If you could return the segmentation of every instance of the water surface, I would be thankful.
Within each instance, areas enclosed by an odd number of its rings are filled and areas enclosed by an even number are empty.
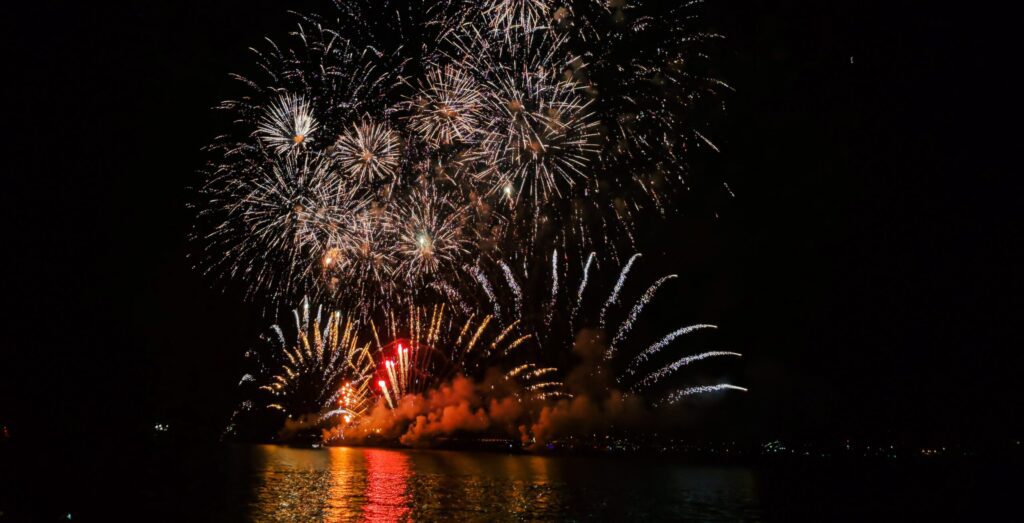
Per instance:
[[[556,456],[454,451],[339,448],[308,450],[274,446],[206,445],[191,442],[93,445],[70,441],[57,445],[0,446],[0,521],[92,521],[643,521],[900,521],[997,520],[1018,512],[1020,463],[951,460],[891,462],[811,459],[755,460],[755,466],[701,466],[683,457],[599,456]]]
[[[480,521],[601,519],[608,520],[755,520],[759,518],[752,471],[742,468],[707,468],[646,461],[585,457],[559,457],[493,453],[342,448],[304,450],[270,446],[236,449],[249,455],[251,490],[243,496],[244,512],[249,519],[283,521],[336,520],[367,520],[371,521],[464,519]]]

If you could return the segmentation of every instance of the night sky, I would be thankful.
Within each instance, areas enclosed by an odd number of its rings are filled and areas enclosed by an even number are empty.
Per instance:
[[[719,73],[736,89],[716,141],[724,152],[700,167],[728,182],[737,197],[695,207],[644,231],[641,246],[653,273],[680,272],[684,283],[676,288],[681,318],[719,322],[732,347],[747,356],[727,377],[751,389],[700,408],[694,435],[758,441],[782,437],[824,442],[849,437],[875,441],[976,443],[1020,438],[1021,299],[1022,199],[1006,153],[1018,147],[1004,78],[1016,64],[992,13],[978,15],[907,2],[709,1],[707,23],[726,36]],[[4,325],[0,332],[0,421],[18,435],[39,440],[101,441],[143,434],[159,421],[211,441],[219,435],[235,403],[243,353],[270,324],[258,305],[194,271],[187,237],[194,213],[186,206],[206,156],[199,150],[228,123],[210,107],[241,91],[227,73],[252,71],[251,47],[267,36],[280,37],[295,23],[285,10],[326,10],[315,1],[134,2],[121,7],[81,2],[1,9],[5,45],[3,185],[0,190]]]

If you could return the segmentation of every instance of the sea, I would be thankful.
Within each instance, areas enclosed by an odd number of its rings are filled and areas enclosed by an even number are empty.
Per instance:
[[[29,452],[0,451],[0,521],[22,521],[642,521],[937,521],[1021,518],[1016,498],[1022,484],[1008,463],[832,463],[812,459],[754,464],[709,464],[672,456],[544,455],[499,452],[342,447],[307,449],[268,445],[157,446],[120,452],[115,447],[98,453],[69,441],[66,446]]]

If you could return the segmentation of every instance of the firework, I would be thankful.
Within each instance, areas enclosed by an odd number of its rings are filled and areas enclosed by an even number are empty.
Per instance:
[[[602,1],[579,1],[559,21],[553,31],[565,40],[565,46],[575,57],[586,57],[585,65],[574,69],[574,75],[597,88],[588,91],[595,115],[604,130],[600,147],[603,168],[621,175],[600,177],[603,183],[602,198],[594,203],[608,211],[595,213],[605,227],[629,226],[634,211],[648,204],[662,214],[669,210],[667,204],[684,188],[691,184],[690,158],[702,151],[718,153],[719,147],[710,139],[730,86],[716,75],[714,58],[720,35],[701,29],[700,0],[669,5],[651,0],[638,0],[620,4]],[[616,206],[616,199],[631,204]]]
[[[299,148],[323,148],[331,145],[331,137],[348,129],[364,115],[383,114],[390,105],[389,95],[402,81],[408,58],[397,52],[385,53],[371,51],[372,40],[353,31],[339,32],[318,19],[305,16],[288,41],[278,43],[268,39],[265,49],[254,50],[258,74],[253,76],[233,75],[248,91],[239,98],[222,102],[218,107],[229,113],[237,126],[236,132],[219,137],[213,146],[229,157],[235,156],[250,157],[259,153],[259,144],[281,154]]]
[[[432,147],[439,147],[461,143],[475,143],[483,133],[481,126],[482,121],[481,112],[484,97],[475,79],[465,68],[450,64],[440,68],[435,68],[428,71],[425,81],[408,105],[414,110],[410,120],[410,128]]]
[[[450,269],[457,267],[457,261],[468,253],[467,229],[464,225],[467,218],[467,210],[456,206],[450,199],[444,198],[439,191],[430,188],[415,191],[401,204],[399,224],[399,250],[403,258],[399,268],[410,282],[414,282],[443,268]]]
[[[518,321],[503,326],[494,316],[461,315],[445,304],[430,306],[411,306],[405,311],[386,309],[375,319],[363,320],[359,314],[325,313],[320,307],[313,311],[307,298],[293,311],[295,336],[289,337],[280,326],[274,325],[266,342],[268,350],[250,351],[246,354],[255,369],[241,377],[238,387],[251,388],[257,397],[245,400],[232,418],[232,426],[242,413],[253,411],[255,405],[267,410],[278,411],[310,428],[357,424],[379,398],[392,409],[407,395],[435,389],[459,376],[482,380],[487,372],[496,371],[509,383],[513,396],[522,399],[542,399],[567,396],[558,380],[559,369],[541,367],[531,361],[531,335],[522,333]]]
[[[396,218],[389,213],[386,208],[376,206],[359,212],[353,220],[350,233],[334,243],[329,251],[330,258],[324,258],[324,267],[331,290],[358,297],[358,304],[362,307],[373,307],[379,301],[392,295],[399,254],[397,248],[395,224]]]
[[[703,394],[725,390],[734,390],[744,392],[749,390],[743,387],[727,384],[719,384],[717,385],[698,386],[681,389],[670,394],[666,397],[665,402],[669,403],[673,403],[678,401],[684,397],[697,394]]]
[[[284,154],[307,145],[318,128],[318,124],[312,113],[309,104],[300,96],[287,94],[281,96],[277,102],[268,106],[264,115],[261,119],[256,132],[262,142],[269,148],[279,154]]]
[[[257,54],[258,77],[238,76],[249,92],[223,104],[235,127],[214,141],[196,237],[203,241],[206,271],[246,284],[250,295],[267,294],[277,300],[309,295],[335,306],[350,305],[353,313],[310,316],[307,300],[296,314],[297,341],[287,344],[279,328],[276,370],[242,379],[277,400],[267,405],[295,415],[342,416],[349,423],[376,398],[395,408],[409,394],[423,393],[458,375],[477,379],[495,367],[524,397],[547,399],[568,395],[559,378],[568,374],[574,342],[583,328],[609,333],[598,364],[615,378],[608,386],[670,402],[696,393],[742,388],[726,384],[667,389],[680,379],[682,367],[741,355],[726,349],[673,351],[714,333],[715,325],[693,322],[652,340],[635,327],[675,275],[667,275],[634,292],[629,275],[640,254],[627,258],[612,286],[590,280],[606,257],[619,264],[621,246],[633,243],[631,221],[651,203],[662,214],[672,193],[686,182],[689,156],[698,149],[718,150],[708,136],[704,109],[729,88],[708,69],[705,47],[718,36],[696,30],[690,4],[661,13],[655,2],[610,3],[603,0],[452,0],[431,6],[351,0],[337,3],[336,21],[305,15],[284,46],[273,42]],[[566,261],[599,246],[607,257],[591,252],[579,272]]]
[[[353,220],[360,212],[363,202],[352,196],[355,189],[343,183],[333,172],[331,163],[322,157],[304,154],[287,156],[243,167],[212,179],[204,188],[204,192],[215,205],[206,210],[206,216],[211,222],[210,231],[205,238],[211,253],[209,270],[230,278],[248,280],[251,292],[264,291],[276,296],[287,295],[297,288],[314,292],[318,287],[321,260],[328,260],[332,242],[345,237],[353,231]]]
[[[686,155],[696,142],[712,146],[694,113],[728,87],[700,69],[703,45],[716,37],[695,30],[689,7],[671,10],[662,20],[647,2],[631,2],[628,7],[595,0],[565,3],[542,0],[454,0],[434,6],[355,0],[336,3],[343,23],[306,15],[285,45],[271,42],[257,54],[258,76],[239,76],[249,93],[221,104],[236,126],[209,147],[214,155],[203,191],[203,216],[195,237],[203,241],[206,269],[248,284],[250,295],[269,293],[275,299],[309,294],[337,300],[344,296],[371,303],[417,298],[429,284],[460,286],[455,269],[499,251],[520,262],[529,261],[537,247],[549,243],[573,250],[606,245],[614,258],[623,239],[633,242],[630,224],[644,196],[663,212],[669,180],[683,178]],[[335,188],[335,197],[309,186],[307,196],[257,181],[290,165],[316,165],[318,184]],[[402,274],[403,293],[394,285],[378,285]],[[306,199],[292,206],[294,217],[286,218],[284,202]],[[294,187],[312,178],[301,176],[283,183]],[[360,210],[371,210],[373,219],[361,218]]]
[[[532,198],[536,206],[580,183],[595,149],[596,123],[581,93],[582,85],[565,78],[564,70],[567,66],[558,40],[538,39],[535,44],[509,47],[502,43],[490,41],[478,34],[466,42],[460,42],[464,53],[473,59],[473,69],[485,86],[485,102],[482,107],[486,126],[479,150],[480,158],[488,167],[478,174],[492,191],[507,191],[506,196],[518,201],[522,197]]]
[[[258,383],[258,389],[263,395],[263,406],[268,409],[280,411],[293,419],[307,417],[313,426],[318,426],[337,416],[349,422],[363,414],[371,404],[374,396],[370,386],[375,364],[370,351],[370,344],[359,340],[360,324],[350,315],[346,316],[338,312],[326,314],[319,307],[313,315],[308,299],[303,301],[299,308],[293,311],[295,323],[295,335],[290,342],[281,327],[274,325],[268,342],[270,353],[250,353],[258,367],[256,379],[248,380]]]
[[[393,181],[399,162],[399,140],[397,134],[384,124],[374,122],[368,118],[364,118],[358,125],[354,125],[337,139],[332,155],[340,169],[350,177],[364,183],[370,183],[385,180]]]
[[[538,387],[540,378],[547,378],[546,382],[559,383],[550,376],[558,369],[547,369],[543,372],[523,372],[528,369],[538,369],[537,365],[529,360],[531,335],[522,333],[518,321],[503,326],[494,316],[461,315],[445,304],[431,306],[411,306],[406,312],[387,311],[379,321],[371,321],[370,328],[378,357],[384,363],[378,370],[378,386],[391,406],[406,394],[419,394],[436,388],[457,376],[481,378],[487,370],[496,369],[502,372],[506,380],[514,381],[523,394],[538,391],[547,395],[563,394],[555,384]]]
[[[524,33],[532,32],[540,25],[546,22],[549,16],[550,9],[548,0],[489,0],[484,2],[485,7],[482,13],[487,20],[491,29],[502,34],[507,34],[517,30]]]
[[[644,346],[640,339],[633,340],[631,334],[642,313],[654,300],[659,289],[677,275],[667,275],[656,280],[633,302],[621,303],[629,290],[629,273],[641,255],[636,254],[620,269],[611,289],[603,299],[593,301],[587,291],[595,256],[591,253],[579,274],[579,283],[559,286],[558,281],[570,282],[571,267],[561,261],[556,251],[551,258],[551,267],[541,280],[541,285],[525,290],[526,273],[516,276],[506,263],[498,264],[503,277],[491,279],[487,276],[488,272],[479,267],[473,269],[484,297],[496,314],[503,310],[515,310],[502,302],[526,303],[542,309],[526,309],[512,319],[519,319],[535,333],[540,354],[549,356],[553,362],[562,361],[563,355],[572,351],[581,329],[593,328],[613,334],[610,344],[603,348],[603,364],[615,377],[615,385],[635,394],[655,393],[654,403],[670,403],[692,394],[730,389],[745,390],[731,385],[690,388],[686,395],[678,392],[660,396],[656,395],[682,367],[711,358],[741,357],[741,353],[725,350],[715,350],[664,358],[665,349],[694,333],[715,330],[717,326],[710,324],[695,324],[678,328],[640,350],[629,350],[630,347]],[[507,288],[492,282],[510,281]],[[629,311],[622,320],[617,313],[625,310]],[[530,289],[538,291],[530,299]],[[651,369],[650,364],[660,365]]]

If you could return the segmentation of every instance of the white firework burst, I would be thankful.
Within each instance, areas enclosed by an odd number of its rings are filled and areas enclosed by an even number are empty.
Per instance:
[[[458,143],[472,143],[478,140],[482,132],[480,126],[481,119],[480,114],[483,97],[478,84],[465,68],[452,65],[448,65],[442,68],[434,68],[427,73],[425,81],[416,94],[408,103],[414,111],[410,119],[410,127],[425,141],[433,147]]]
[[[397,134],[386,124],[376,122],[365,116],[362,121],[337,138],[332,155],[341,170],[358,181],[368,183],[393,180],[400,161],[400,142]]]
[[[320,286],[318,265],[331,239],[342,237],[352,231],[352,220],[363,205],[363,200],[354,197],[353,188],[343,183],[334,175],[330,162],[320,156],[288,155],[265,164],[260,164],[242,173],[232,172],[225,176],[213,179],[203,190],[220,206],[210,211],[217,221],[207,236],[212,252],[210,270],[232,278],[242,278],[250,283],[250,291],[265,290],[276,296],[287,295],[302,288],[303,292],[314,291]]]
[[[337,265],[331,270],[337,290],[359,298],[361,304],[366,305],[373,304],[376,296],[388,296],[394,288],[393,278],[397,268],[398,256],[394,217],[383,208],[378,206],[359,213],[353,221],[352,230],[339,245],[336,252]]]
[[[256,133],[262,143],[276,153],[281,155],[306,146],[318,128],[318,123],[313,114],[310,104],[301,95],[283,94],[275,102],[268,105],[259,121]]]
[[[474,68],[483,79],[486,94],[483,115],[485,131],[478,153],[486,167],[479,175],[491,191],[503,191],[506,197],[518,200],[527,195],[536,204],[561,195],[564,189],[575,187],[587,178],[585,170],[597,148],[597,123],[582,93],[583,86],[568,78],[560,41],[539,40],[535,44],[510,48],[487,42],[479,37],[472,40],[472,45],[480,50]]]
[[[581,179],[586,177],[583,170],[587,163],[588,152],[593,151],[594,123],[589,120],[585,104],[569,83],[557,82],[545,85],[546,80],[533,74],[506,78],[512,82],[503,83],[492,93],[490,107],[492,111],[494,126],[487,132],[482,149],[489,155],[493,165],[505,165],[502,169],[493,168],[489,174],[496,177],[496,186],[503,187],[509,185],[519,193],[527,192],[542,201],[553,194],[560,194],[560,187],[573,186]]]
[[[458,266],[458,260],[468,253],[468,229],[465,225],[467,210],[446,198],[433,188],[415,190],[402,204],[398,221],[399,235],[399,248],[401,255],[400,269],[411,282],[434,273],[443,267],[453,269]]]
[[[514,31],[520,31],[524,33],[530,33],[550,22],[553,11],[550,0],[485,0],[481,6],[483,15],[492,31],[502,34],[508,35]]]

